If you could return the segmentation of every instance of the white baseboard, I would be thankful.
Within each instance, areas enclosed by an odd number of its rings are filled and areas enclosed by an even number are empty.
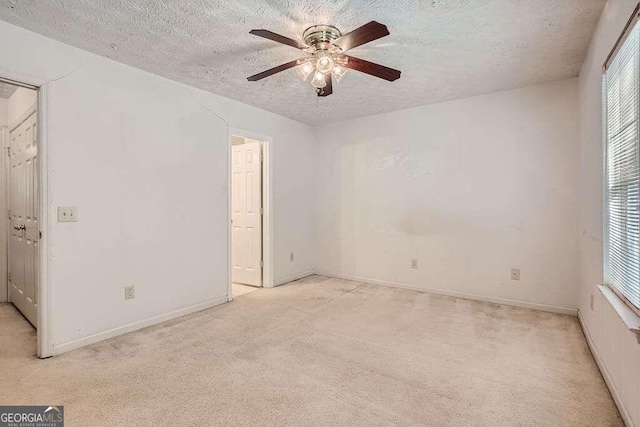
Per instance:
[[[228,302],[227,295],[217,298],[164,314],[152,317],[147,319],[94,334],[61,344],[57,344],[53,346],[53,355],[57,355],[121,335],[160,323],[190,314],[210,308]]]
[[[559,306],[528,302],[524,301],[501,298],[437,289],[427,288],[401,283],[369,278],[347,275],[316,270],[315,274],[331,277],[378,285],[413,290],[428,293],[455,297],[492,303],[519,307],[560,314],[577,316],[577,309],[568,307]]]
[[[301,279],[309,276],[315,274],[315,270],[307,270],[305,271],[274,280],[273,287],[277,286]]]
[[[627,409],[621,399],[618,391],[612,379],[606,366],[599,353],[587,328],[581,313],[578,310],[578,319],[587,342],[593,356],[616,405],[626,425],[630,427],[634,427],[635,425]]]

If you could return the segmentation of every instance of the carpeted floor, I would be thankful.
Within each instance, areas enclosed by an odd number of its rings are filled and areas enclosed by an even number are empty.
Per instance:
[[[248,285],[237,283],[233,283],[232,286],[232,294],[233,298],[258,290],[261,287],[256,287]]]
[[[260,289],[238,297],[230,303],[46,360],[35,359],[35,332],[10,304],[0,305],[0,405],[64,404],[67,425],[385,425],[480,426],[623,425],[575,318],[523,309],[313,276],[275,289]]]

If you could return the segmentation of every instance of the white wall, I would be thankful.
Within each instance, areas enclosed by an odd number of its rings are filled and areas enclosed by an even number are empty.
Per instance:
[[[227,296],[227,192],[228,188],[227,153],[230,148],[226,126],[214,113],[223,117],[233,127],[273,137],[272,152],[275,231],[274,277],[278,279],[312,269],[312,193],[308,191],[313,179],[312,147],[316,141],[312,127],[90,54],[0,21],[0,39],[13,41],[0,44],[0,76],[39,81],[49,87],[49,197],[53,208],[50,217],[50,284],[52,291],[52,340],[57,353],[105,336],[105,330],[115,334],[178,310],[222,302]],[[55,223],[55,206],[79,206],[79,223]],[[136,300],[124,301],[123,287],[136,285]],[[296,262],[289,262],[289,252],[296,252]]]
[[[7,103],[7,122],[10,126],[14,126],[19,119],[23,118],[22,116],[34,105],[37,103],[37,91],[20,87],[19,86],[9,99]]]
[[[520,301],[541,308],[571,313],[577,303],[578,247],[576,238],[578,129],[577,106],[577,79],[562,81],[326,125],[318,130],[318,171],[322,174],[317,191],[317,270],[330,274],[399,284],[418,289],[429,289],[480,296],[486,299]],[[511,267],[521,269],[521,281],[510,281]],[[411,258],[418,258],[418,270],[410,269]]]
[[[625,326],[596,287],[603,282],[603,192],[602,107],[601,88],[602,66],[637,4],[637,0],[610,0],[606,6],[595,33],[579,78],[580,106],[580,219],[579,223],[580,251],[579,310],[587,331],[604,366],[604,374],[609,377],[611,389],[628,424],[640,426],[640,346],[635,337]],[[593,294],[595,300],[594,311],[590,307],[590,299]]]

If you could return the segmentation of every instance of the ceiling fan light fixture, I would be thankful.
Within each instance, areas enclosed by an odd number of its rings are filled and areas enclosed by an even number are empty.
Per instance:
[[[335,27],[330,25],[313,25],[304,31],[302,37],[304,43],[264,29],[252,29],[250,34],[264,38],[299,49],[309,56],[288,62],[248,77],[247,80],[253,82],[294,67],[297,74],[304,81],[308,81],[309,76],[313,75],[310,83],[316,88],[317,97],[325,97],[333,94],[333,81],[340,82],[350,69],[392,82],[400,78],[401,71],[344,54],[357,47],[389,35],[388,27],[376,21],[371,21],[344,35]]]
[[[316,71],[316,72],[313,79],[312,78],[311,84],[315,87],[319,89],[324,88],[327,84],[323,73],[319,71]]]

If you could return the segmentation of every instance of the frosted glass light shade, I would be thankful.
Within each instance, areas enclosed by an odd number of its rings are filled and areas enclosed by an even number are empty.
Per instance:
[[[334,62],[332,58],[329,56],[322,56],[317,60],[316,65],[316,70],[322,73],[326,73],[331,72],[334,66]]]
[[[323,73],[319,71],[317,71],[314,76],[314,77],[311,82],[312,85],[317,88],[322,88],[326,86],[326,83],[325,78]]]
[[[296,72],[300,78],[304,81],[306,81],[306,80],[310,74],[314,71],[314,68],[312,63],[307,61],[295,67]]]
[[[348,69],[338,65],[337,65],[333,68],[332,73],[335,78],[337,82],[340,82],[348,72]]]

